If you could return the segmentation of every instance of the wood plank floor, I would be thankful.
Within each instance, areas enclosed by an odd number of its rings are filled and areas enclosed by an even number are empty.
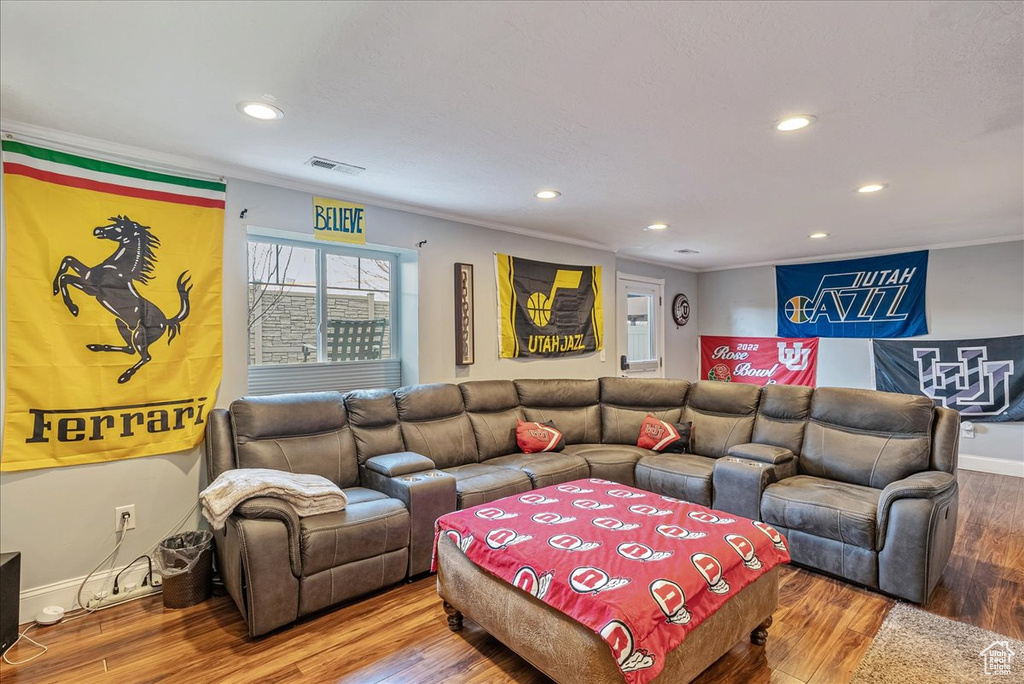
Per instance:
[[[186,610],[165,610],[159,597],[147,598],[95,614],[87,618],[30,632],[51,650],[36,661],[20,666],[0,665],[0,679],[5,684],[48,682],[115,682],[122,684],[150,682],[370,683],[507,682],[531,683],[549,681],[468,619],[461,634],[448,631],[432,577],[397,587],[304,621],[259,640],[247,640],[245,624],[228,596],[221,596]],[[780,603],[765,648],[741,642],[697,680],[702,684],[726,682],[832,684],[848,680],[894,601],[878,594],[798,568],[783,570]],[[949,566],[925,610],[1024,640],[1024,479],[962,471],[958,534]],[[8,656],[19,660],[34,652],[20,643]]]

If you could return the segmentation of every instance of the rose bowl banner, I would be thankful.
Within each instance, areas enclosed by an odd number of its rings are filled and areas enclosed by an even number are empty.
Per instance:
[[[164,174],[7,140],[2,143],[7,252],[6,279],[7,345],[2,470],[12,471],[89,463],[174,452],[198,445],[222,374],[221,287],[225,184]]]
[[[600,266],[577,266],[540,262],[496,253],[496,269],[499,300],[500,342],[500,358],[559,357],[603,350],[603,315],[601,285],[602,270]]]
[[[719,336],[700,336],[701,378],[711,380],[741,382],[763,386],[770,384],[801,385],[811,387],[816,386],[816,369],[818,350],[818,338],[806,338],[801,339]]]
[[[957,410],[964,420],[979,422],[1001,422],[1024,421],[1024,335],[1004,337],[956,340],[889,341],[874,340],[873,344],[876,390],[924,395],[934,400],[936,405]]]
[[[840,261],[776,267],[778,336],[785,337],[895,338],[928,334],[925,310],[925,297],[928,257],[927,250],[909,253]]]

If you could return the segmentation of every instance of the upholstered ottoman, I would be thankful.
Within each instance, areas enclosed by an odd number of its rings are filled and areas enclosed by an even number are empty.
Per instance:
[[[438,522],[435,563],[439,593],[452,631],[461,629],[464,614],[558,683],[631,682],[684,683],[692,680],[748,634],[753,644],[764,645],[778,599],[778,563],[789,561],[783,540],[769,527],[743,519],[720,518],[708,509],[658,496],[605,481],[583,480],[545,489],[444,516]],[[734,538],[739,570],[712,541],[715,524],[748,525],[753,532],[744,536],[722,527],[722,536]],[[707,598],[691,590],[684,597],[682,576],[696,569],[708,585]],[[693,551],[695,540],[726,562],[709,571],[699,567],[708,554]],[[659,544],[638,542],[642,517],[659,530]],[[587,624],[566,612],[587,601],[594,602]],[[632,635],[644,633],[655,624],[646,644]],[[629,603],[616,605],[608,598],[617,594]],[[632,581],[634,594],[621,590]],[[564,491],[574,487],[586,493],[582,495]],[[562,522],[572,517],[576,525]]]

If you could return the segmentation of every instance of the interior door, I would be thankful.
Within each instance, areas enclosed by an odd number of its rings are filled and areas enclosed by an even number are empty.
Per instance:
[[[663,299],[664,281],[617,273],[617,348],[619,355],[619,372],[622,377],[664,377],[663,358],[664,334]]]

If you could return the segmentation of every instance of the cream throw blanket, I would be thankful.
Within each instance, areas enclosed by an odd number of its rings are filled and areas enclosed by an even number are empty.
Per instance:
[[[246,500],[257,497],[269,497],[279,499],[289,503],[300,517],[340,511],[347,506],[347,497],[342,490],[326,478],[311,474],[299,474],[270,469],[230,469],[217,477],[199,496],[203,514],[215,530],[221,529],[236,507]]]

